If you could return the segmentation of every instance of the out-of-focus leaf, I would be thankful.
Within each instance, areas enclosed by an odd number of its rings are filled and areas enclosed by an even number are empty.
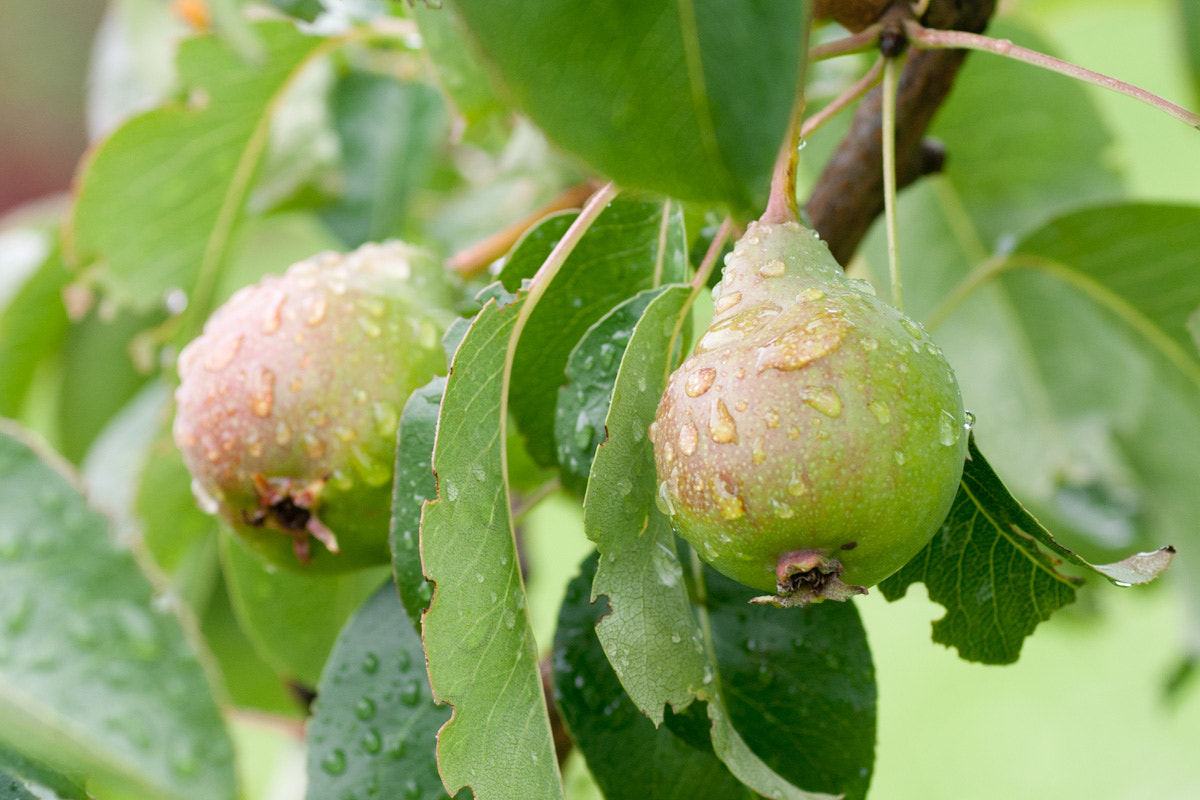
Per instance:
[[[654,508],[658,484],[648,430],[669,373],[690,287],[672,285],[650,303],[634,331],[622,359],[605,424],[608,438],[595,455],[585,501],[585,532],[597,545],[601,556],[591,598],[606,597],[611,610],[596,625],[597,636],[630,699],[658,726],[666,719],[666,705],[678,716],[695,700],[706,700],[713,752],[739,780],[764,796],[802,800],[825,796],[802,791],[775,772],[750,750],[733,726],[723,702],[714,653],[710,652],[693,610],[668,518]]]
[[[322,211],[322,217],[349,247],[402,235],[414,192],[423,186],[432,170],[436,155],[448,131],[447,117],[441,95],[431,87],[417,82],[401,82],[390,77],[354,72],[338,81],[330,98],[334,123],[342,145],[340,200]]]
[[[166,316],[161,310],[143,314],[122,314],[111,320],[104,319],[96,310],[69,328],[62,352],[62,380],[58,394],[58,413],[62,452],[70,461],[79,462],[111,418],[134,397],[150,378],[135,362],[133,350],[136,337],[161,322]]]
[[[37,785],[43,794],[40,800],[88,800],[86,793],[75,781],[42,764],[27,758],[14,751],[0,747],[0,796],[3,796],[4,775],[28,786]]]
[[[0,415],[16,417],[39,365],[59,348],[66,334],[69,322],[62,299],[62,291],[70,279],[57,249],[49,245],[50,233],[27,229],[15,229],[0,233],[0,335]]]
[[[6,511],[0,525],[0,700],[0,743],[56,769],[105,777],[135,797],[224,800],[234,795],[232,748],[196,652],[167,603],[159,601],[128,550],[116,544],[110,521],[87,505],[80,490],[57,460],[41,452],[15,427],[5,422],[0,431],[0,506]]]
[[[645,288],[683,280],[686,268],[686,244],[681,212],[677,203],[617,199],[603,212],[578,243],[530,317],[514,359],[510,408],[532,456],[540,466],[554,465],[556,454],[554,434],[557,393],[566,380],[564,373],[571,350],[587,330],[616,305]],[[500,277],[509,292],[519,289],[522,280],[532,277],[573,221],[573,214],[556,215],[528,233],[510,256]]]
[[[754,592],[706,567],[704,572],[709,614],[725,702],[732,722],[752,750],[782,776],[798,784],[854,800],[866,798],[875,758],[877,694],[871,652],[856,607],[853,602],[816,604],[786,611],[748,603]]]
[[[763,206],[771,169],[788,124],[805,53],[807,4],[758,2],[734,5],[708,0],[679,3],[662,0],[632,4],[547,1],[524,5],[519,14],[491,0],[446,0],[442,13],[459,12],[487,65],[497,75],[510,97],[555,141],[625,187],[648,189],[684,199],[726,203],[742,211]]]
[[[554,695],[575,745],[583,752],[589,769],[607,800],[641,800],[652,796],[656,800],[747,800],[758,795],[739,782],[713,753],[709,745],[706,752],[677,737],[668,726],[656,727],[628,698],[596,637],[595,626],[605,612],[605,604],[590,601],[591,585],[596,569],[595,554],[583,562],[580,575],[570,582],[560,613],[554,644]],[[701,730],[701,736],[707,741],[707,730]]]
[[[304,65],[338,42],[303,36],[290,23],[268,22],[252,26],[262,52],[251,62],[239,56],[225,40],[210,35],[191,39],[179,46],[178,67],[187,98],[129,120],[91,153],[83,167],[74,214],[68,229],[69,259],[80,266],[96,265],[94,277],[118,302],[144,310],[158,306],[171,289],[184,289],[201,312],[207,310],[267,140],[274,104]]]
[[[397,590],[409,621],[419,627],[422,613],[427,610],[434,587],[426,580],[422,571],[420,551],[420,526],[423,503],[437,497],[437,482],[433,472],[432,461],[438,416],[446,383],[446,378],[438,377],[428,384],[414,391],[406,403],[399,424],[390,532],[390,545]]]
[[[324,4],[319,0],[266,0],[269,4],[296,18],[311,22],[324,10]]]
[[[930,132],[944,141],[948,152],[944,173],[974,225],[977,245],[989,251],[1063,211],[1099,201],[1115,199],[1123,194],[1121,181],[1105,152],[1112,144],[1112,136],[1083,83],[1015,61],[981,55],[968,59],[948,101],[939,111]],[[1004,22],[989,27],[989,35],[1007,38],[1043,53],[1051,47],[1028,31]],[[994,109],[1003,108],[1003,124],[978,124],[981,119],[994,118]]]
[[[642,291],[613,309],[592,326],[571,352],[565,372],[567,385],[559,388],[555,419],[555,442],[563,487],[582,495],[585,491],[596,448],[606,439],[604,424],[622,355],[634,328],[649,303],[661,293],[661,287]]]
[[[467,33],[459,17],[437,4],[429,3],[413,3],[409,13],[418,24],[424,47],[433,62],[440,84],[458,112],[471,128],[485,126],[509,114],[509,110],[496,96],[486,71],[475,56],[467,38]]]
[[[38,800],[38,798],[25,787],[22,782],[11,776],[0,771],[0,800]]]
[[[898,572],[880,584],[880,590],[889,601],[902,597],[913,582],[925,582],[931,599],[946,607],[947,615],[933,623],[933,640],[956,648],[965,660],[994,664],[1015,663],[1025,638],[1055,611],[1074,601],[1079,579],[1058,571],[1063,559],[1123,585],[1149,582],[1167,568],[1175,552],[1170,547],[1133,556],[1114,564],[1094,566],[1060,545],[1009,493],[979,452],[972,437],[961,486],[944,526],[918,555]]]
[[[349,617],[387,578],[387,569],[382,567],[331,575],[303,574],[268,565],[251,553],[230,533],[222,532],[220,549],[224,572],[234,609],[242,628],[262,658],[279,673],[314,687],[339,632]]]
[[[1193,87],[1193,98],[1200,103],[1200,6],[1189,0],[1177,0],[1178,11],[1181,18],[1181,29],[1183,37],[1184,49],[1190,69]]]
[[[438,735],[438,764],[446,788],[455,793],[469,786],[478,800],[515,797],[562,798],[563,792],[549,724],[512,527],[505,471],[505,390],[509,343],[522,300],[503,296],[488,299],[457,350],[441,407],[434,454],[438,499],[425,506],[421,531],[421,551],[427,577],[437,586],[422,628],[434,698],[454,707],[454,715]]]
[[[447,709],[436,706],[430,694],[421,640],[400,604],[393,584],[386,583],[355,613],[340,634],[323,673],[307,731],[307,797],[315,800],[351,796],[373,797],[385,792],[398,797],[446,797],[437,770],[435,747],[437,731],[450,716]]]

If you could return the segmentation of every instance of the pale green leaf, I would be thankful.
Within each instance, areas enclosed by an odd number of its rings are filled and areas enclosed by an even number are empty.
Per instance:
[[[225,40],[210,35],[187,40],[179,48],[178,67],[185,98],[129,120],[97,147],[83,165],[74,214],[66,235],[72,260],[80,266],[95,266],[94,279],[120,302],[143,310],[160,306],[169,291],[182,288],[202,311],[208,309],[217,279],[224,264],[267,140],[274,107],[303,66],[338,42],[301,35],[290,22],[266,22],[251,27],[260,47],[256,57],[248,61]]]

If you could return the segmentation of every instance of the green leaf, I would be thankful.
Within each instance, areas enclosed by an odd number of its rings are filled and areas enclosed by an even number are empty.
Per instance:
[[[748,746],[773,769],[793,783],[856,800],[866,798],[875,757],[877,691],[870,648],[854,602],[828,602],[785,611],[748,603],[756,593],[706,567],[704,571],[709,616],[728,715]]]
[[[261,48],[259,57],[247,62],[226,41],[210,35],[187,40],[179,48],[178,67],[187,98],[129,120],[97,148],[85,162],[68,235],[72,260],[82,266],[96,264],[95,280],[119,302],[143,310],[159,306],[169,291],[183,288],[201,313],[207,310],[266,144],[273,110],[289,84],[307,63],[338,42],[303,36],[288,22],[266,22],[251,27]]]
[[[1194,100],[1200,101],[1200,7],[1187,0],[1177,0],[1177,6],[1180,17],[1182,36],[1184,44],[1184,52],[1188,60],[1188,65],[1190,69],[1193,92],[1192,96]]]
[[[420,527],[423,504],[437,497],[437,485],[432,466],[436,430],[446,379],[439,377],[414,391],[405,404],[399,426],[389,540],[393,561],[393,571],[399,596],[409,621],[419,628],[422,614],[427,608],[434,589],[422,572],[420,549]]]
[[[666,719],[665,705],[679,715],[694,699],[706,700],[714,752],[738,779],[766,797],[816,798],[788,783],[752,752],[734,728],[723,705],[715,658],[694,613],[668,518],[654,508],[658,484],[648,430],[667,379],[690,291],[688,286],[671,286],[649,304],[624,353],[606,420],[607,439],[595,455],[585,501],[585,532],[599,546],[600,562],[592,590],[593,600],[606,595],[611,609],[596,626],[597,635],[624,688],[635,705],[658,726]]]
[[[607,800],[725,800],[758,797],[730,773],[707,745],[707,752],[677,737],[668,726],[657,727],[630,701],[607,659],[594,630],[605,611],[604,603],[591,603],[590,589],[597,562],[595,553],[584,561],[580,573],[569,585],[560,613],[554,644],[554,695],[575,745],[582,751],[592,774]],[[707,732],[702,730],[700,735],[707,741]]]
[[[671,286],[650,304],[636,327],[623,356],[606,421],[607,439],[594,456],[584,507],[585,532],[597,545],[602,556],[592,591],[593,600],[605,595],[612,610],[597,625],[598,636],[633,702],[657,725],[662,724],[664,703],[681,712],[715,676],[705,656],[703,640],[692,611],[668,518],[655,512],[654,501],[658,485],[648,431],[671,364],[671,348],[663,346],[683,312],[690,290],[685,286]]]
[[[453,707],[455,712],[438,736],[438,762],[444,783],[451,793],[469,786],[478,800],[514,797],[559,798],[563,796],[514,539],[505,471],[505,390],[509,343],[522,301],[511,297],[487,300],[456,353],[441,408],[433,457],[439,498],[425,506],[421,532],[421,550],[427,577],[437,586],[422,626],[434,698]]]
[[[224,573],[235,612],[243,630],[263,659],[282,675],[315,687],[339,632],[349,617],[386,579],[387,571],[382,567],[332,575],[303,574],[268,565],[250,552],[229,531],[221,531],[220,550]]]
[[[559,388],[557,406],[555,410],[555,435],[557,458],[564,487],[581,495],[585,492],[594,454],[606,437],[604,424],[622,356],[635,326],[650,302],[662,293],[662,287],[643,291],[614,308],[591,327],[571,352],[565,372],[567,385]]]
[[[78,486],[56,459],[45,454],[10,423],[0,424],[0,508],[6,510],[0,526],[0,627],[0,743],[59,770],[105,777],[137,798],[226,799],[234,794],[232,748],[196,653],[168,604],[159,600],[129,551],[115,541],[110,521],[88,506]]]
[[[50,234],[32,230],[20,229],[0,233],[0,259],[4,264],[3,282],[26,271],[21,261],[26,261],[29,271],[10,296],[0,287],[0,379],[0,415],[15,417],[19,413],[38,366],[58,349],[65,336],[69,323],[62,299],[62,291],[70,279],[56,247],[51,249],[48,241]]]
[[[715,0],[657,1],[619,4],[548,0],[524,6],[520,14],[489,0],[454,0],[443,5],[460,13],[487,66],[493,69],[509,95],[553,140],[623,186],[648,189],[683,199],[726,203],[740,210],[760,208],[765,200],[771,169],[788,123],[805,54],[807,3],[756,2],[733,5]]]
[[[341,142],[342,158],[341,192],[338,202],[322,211],[322,217],[349,247],[401,235],[415,191],[424,185],[432,169],[438,150],[447,134],[448,121],[441,95],[429,86],[413,82],[402,82],[386,76],[353,72],[337,82],[330,99],[335,127]]]
[[[992,664],[1015,663],[1025,638],[1052,613],[1074,601],[1076,588],[1083,581],[1058,571],[1063,559],[1125,585],[1150,581],[1167,568],[1175,552],[1172,548],[1136,555],[1116,564],[1093,566],[1060,544],[1013,498],[979,452],[972,435],[960,490],[944,525],[929,544],[901,570],[880,584],[881,593],[890,601],[901,598],[913,582],[925,582],[931,599],[945,606],[948,614],[933,623],[933,641],[957,648],[962,659]]]
[[[545,467],[555,464],[555,407],[571,350],[589,328],[616,305],[645,288],[684,280],[686,265],[686,244],[681,211],[677,203],[618,199],[609,205],[583,236],[530,316],[514,359],[510,408],[535,462]],[[573,214],[561,214],[548,219],[525,236],[509,258],[500,277],[509,292],[519,289],[522,280],[533,276],[575,218]]]
[[[350,796],[373,797],[383,791],[394,797],[446,797],[437,770],[435,749],[437,730],[450,717],[447,709],[436,707],[430,695],[421,640],[399,603],[394,584],[386,583],[355,613],[340,634],[321,679],[311,718],[307,725],[307,797],[316,800]]]

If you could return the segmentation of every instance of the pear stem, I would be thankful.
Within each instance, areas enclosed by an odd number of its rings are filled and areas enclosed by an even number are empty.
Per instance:
[[[910,18],[904,22],[905,30],[911,43],[920,49],[965,49],[993,53],[1037,66],[1102,87],[1141,101],[1195,128],[1200,130],[1200,115],[1190,111],[1148,91],[1116,79],[1014,44],[1010,41],[962,31],[926,28]]]
[[[796,171],[801,139],[801,123],[804,101],[802,96],[797,98],[784,142],[778,154],[772,176],[767,207],[761,217],[762,222],[779,223],[799,220],[798,208],[795,197],[796,187]]]
[[[885,222],[892,304],[902,311],[902,283],[900,275],[897,240],[896,199],[896,157],[895,148],[896,106],[899,70],[899,58],[885,58],[882,89],[882,128],[881,137],[884,191]]]
[[[878,58],[868,71],[857,81],[845,90],[827,105],[804,121],[801,127],[800,139],[804,140],[837,114],[864,95],[879,82],[883,71],[883,60]]]

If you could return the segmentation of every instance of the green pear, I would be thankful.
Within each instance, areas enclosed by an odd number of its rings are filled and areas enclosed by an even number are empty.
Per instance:
[[[794,221],[769,223],[754,222],[726,259],[720,284],[714,292],[715,315],[690,356],[670,378],[651,427],[661,503],[679,534],[713,567],[748,586],[778,594],[758,600],[792,606],[823,599],[845,599],[891,575],[922,549],[945,519],[958,488],[967,448],[966,418],[957,381],[941,350],[918,324],[876,297],[869,283],[847,277],[817,235]]]

